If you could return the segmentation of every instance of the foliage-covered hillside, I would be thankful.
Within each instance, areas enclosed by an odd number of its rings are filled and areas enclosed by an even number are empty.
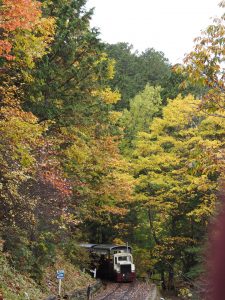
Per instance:
[[[196,49],[187,56],[183,65],[172,67],[162,52],[149,49],[140,54],[132,51],[132,47],[126,43],[107,45],[102,43],[95,29],[90,28],[92,13],[85,8],[86,0],[39,1],[35,0],[1,0],[0,5],[1,14],[0,27],[0,179],[0,237],[3,241],[2,261],[9,278],[13,274],[23,281],[30,276],[35,282],[28,280],[28,286],[34,285],[34,293],[42,293],[36,284],[43,287],[47,269],[51,273],[58,258],[58,252],[68,263],[70,269],[74,265],[81,269],[88,264],[87,259],[76,245],[81,241],[98,243],[119,242],[129,242],[134,246],[138,272],[143,275],[152,274],[161,281],[164,289],[175,289],[194,281],[202,271],[202,257],[208,225],[218,206],[217,191],[223,175],[223,152],[225,131],[224,108],[224,17],[215,21],[196,42]],[[6,299],[20,299],[22,290],[16,288],[12,291],[3,271],[2,290]]]
[[[50,295],[56,295],[58,290],[58,281],[56,278],[56,271],[60,269],[64,269],[66,275],[63,281],[62,286],[63,294],[66,294],[77,289],[77,290],[85,288],[88,285],[94,283],[94,279],[89,275],[83,272],[77,267],[69,261],[61,253],[56,256],[55,262],[50,265],[44,270],[41,282],[37,283],[27,274],[22,274],[14,268],[9,264],[7,255],[1,252],[0,259],[0,267],[1,265],[0,277],[1,281],[0,286],[1,296],[5,299],[10,300],[14,300],[18,299],[22,300],[26,299],[35,300],[39,299],[42,300],[46,299]]]
[[[127,210],[127,206],[131,198],[132,177],[125,171],[129,167],[118,151],[118,131],[114,124],[116,116],[113,114],[111,106],[119,99],[119,92],[113,92],[106,83],[114,75],[113,62],[107,57],[95,31],[90,30],[89,23],[91,13],[85,10],[85,1],[42,1],[18,1],[15,6],[13,1],[4,0],[1,4],[2,15],[1,58],[1,68],[0,79],[1,83],[0,132],[1,137],[0,146],[1,180],[0,190],[1,204],[1,237],[4,241],[3,249],[10,255],[13,266],[22,272],[30,274],[39,283],[43,276],[44,269],[54,261],[58,250],[66,254],[71,261],[75,260],[75,246],[77,240],[88,240],[91,236],[98,241],[103,240],[102,223],[110,227],[113,222],[106,221],[105,217],[112,218],[118,217],[122,219]]]

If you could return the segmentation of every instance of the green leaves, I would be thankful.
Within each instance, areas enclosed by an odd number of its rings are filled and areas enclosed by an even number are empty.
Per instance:
[[[62,1],[45,3],[44,10],[44,14],[49,18],[55,18],[55,39],[51,45],[51,52],[46,54],[40,62],[37,69],[32,73],[35,78],[34,82],[27,86],[26,100],[24,104],[27,110],[31,110],[43,120],[48,119],[55,120],[61,125],[67,126],[73,124],[77,126],[81,123],[87,125],[92,116],[101,118],[107,105],[103,102],[114,103],[118,100],[118,96],[109,90],[107,86],[107,81],[113,74],[113,64],[103,52],[103,46],[98,39],[98,35],[95,31],[90,29],[89,22],[92,12],[85,10],[84,5],[85,1],[80,1],[71,0],[69,1]]]
[[[129,110],[124,110],[123,114],[120,121],[120,125],[124,128],[124,138],[121,144],[121,148],[124,152],[128,152],[132,146],[132,142],[136,137],[138,132],[149,132],[149,128],[153,118],[160,114],[161,106],[160,87],[153,87],[149,85],[146,85],[145,89],[134,97],[135,98],[130,100],[130,106]]]
[[[146,85],[157,86],[161,85],[166,77],[170,75],[170,70],[168,62],[163,53],[155,50],[153,48],[147,49],[143,53],[134,52],[133,46],[126,43],[119,43],[112,45],[106,45],[106,50],[110,58],[113,58],[115,61],[115,75],[113,79],[110,84],[113,90],[118,89],[121,93],[121,100],[115,106],[117,110],[129,109],[129,101],[142,91]]]

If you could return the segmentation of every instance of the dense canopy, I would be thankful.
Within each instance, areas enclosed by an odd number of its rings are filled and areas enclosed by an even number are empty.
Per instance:
[[[204,268],[204,250],[206,246],[208,225],[220,209],[219,193],[224,177],[225,112],[224,107],[224,15],[208,27],[196,41],[196,49],[186,57],[183,65],[172,66],[162,52],[150,48],[141,53],[133,51],[132,46],[125,42],[112,45],[101,42],[98,31],[90,27],[92,11],[86,10],[86,0],[37,1],[33,0],[1,0],[0,5],[0,160],[0,239],[2,247],[0,257],[5,257],[16,270],[31,277],[40,284],[46,268],[52,265],[59,255],[66,256],[70,262],[82,268],[87,262],[78,249],[79,242],[102,243],[131,243],[134,249],[138,275],[145,276],[153,275],[153,279],[160,280],[163,289],[173,290],[185,298],[191,290],[198,293],[199,281]],[[7,287],[2,283],[1,287],[6,293]]]

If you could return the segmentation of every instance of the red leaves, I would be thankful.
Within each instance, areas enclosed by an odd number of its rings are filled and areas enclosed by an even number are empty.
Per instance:
[[[4,39],[0,41],[0,57],[4,57],[8,60],[12,60],[13,56],[10,53],[12,46],[10,39],[10,33],[18,29],[23,30],[30,30],[34,27],[41,16],[41,11],[40,9],[41,3],[33,0],[3,0],[0,12],[0,28],[3,29],[3,33]]]

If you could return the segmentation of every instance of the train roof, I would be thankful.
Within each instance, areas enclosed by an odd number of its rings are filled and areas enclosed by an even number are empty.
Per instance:
[[[103,250],[108,251],[110,252],[114,250],[115,251],[121,251],[119,250],[127,251],[127,248],[130,253],[132,250],[130,246],[124,245],[106,244],[80,244],[80,246],[90,250],[92,251],[99,250],[99,251]]]
[[[84,243],[84,244],[80,244],[80,248],[81,247],[85,248],[90,249],[98,244],[90,244],[86,243],[88,244]]]
[[[98,244],[92,247],[92,248],[96,250],[98,249],[101,250],[106,250],[110,251],[115,250],[125,250],[129,249],[131,252],[131,248],[130,246],[122,245],[105,244],[104,244]]]

